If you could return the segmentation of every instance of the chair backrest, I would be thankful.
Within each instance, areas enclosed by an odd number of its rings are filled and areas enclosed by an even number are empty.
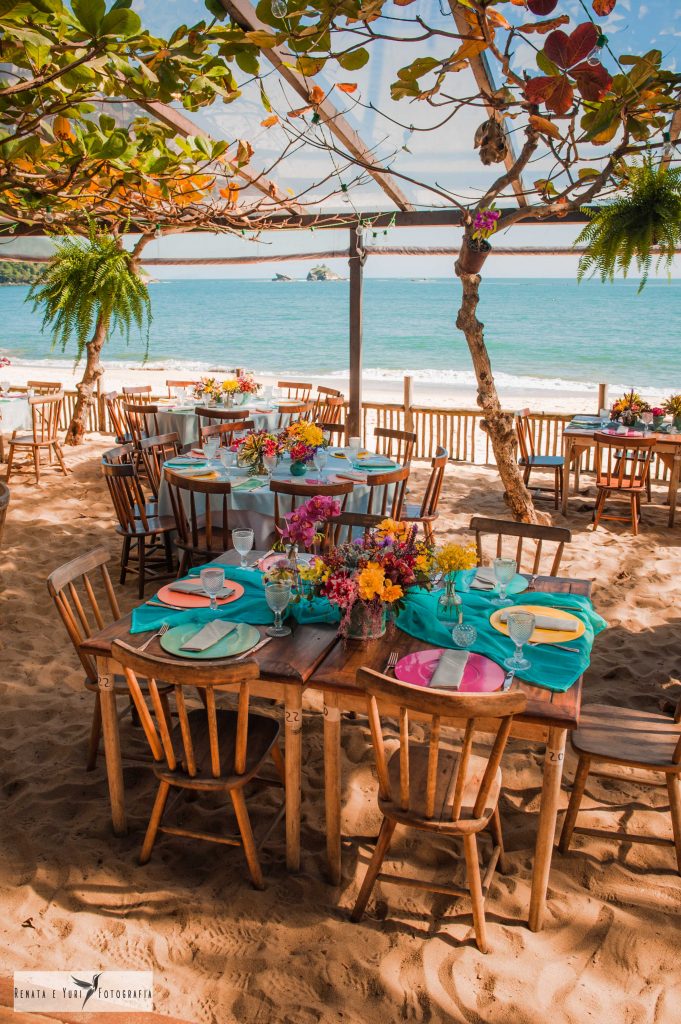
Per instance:
[[[10,499],[10,491],[6,483],[0,482],[0,545],[1,547],[3,531]]]
[[[32,397],[28,401],[31,410],[33,442],[42,444],[51,443],[58,440],[58,430],[64,398],[63,392],[59,391]]]
[[[600,487],[625,488],[629,491],[644,491],[649,473],[656,439],[651,437],[633,438],[602,433],[594,433],[595,449],[596,484]]]
[[[245,773],[247,761],[250,683],[259,678],[259,668],[253,660],[247,660],[238,664],[205,661],[183,664],[178,660],[140,653],[118,640],[113,643],[112,654],[123,669],[133,701],[155,762],[165,762],[169,770],[186,778],[194,779],[200,775],[202,760],[197,754],[207,735],[209,747],[208,765],[203,766],[207,778],[218,780]],[[238,690],[238,705],[235,743],[220,743],[220,718],[217,711],[215,693],[216,688]],[[179,719],[182,753],[176,752],[160,698],[157,679],[173,685],[176,710]],[[184,695],[198,689],[204,705],[189,716]],[[146,696],[140,685],[139,679],[147,680]],[[199,737],[197,719],[201,720],[201,733]]]
[[[154,436],[142,439],[139,446],[142,459],[153,494],[157,499],[160,489],[163,465],[167,459],[172,458],[180,454],[183,450],[178,433],[172,432],[167,434]]]
[[[329,441],[339,447],[344,447],[346,438],[346,428],[345,424],[339,423],[331,423],[322,420],[315,423],[328,437]]]
[[[413,450],[417,440],[417,434],[413,432],[381,427],[375,427],[374,434],[377,452],[402,464],[407,464],[412,460]]]
[[[313,421],[322,420],[329,422],[338,422],[341,417],[341,411],[344,406],[345,402],[341,391],[321,385],[317,387],[317,393],[314,399],[313,413],[311,417]],[[340,406],[339,412],[334,411]],[[333,404],[330,403],[333,398]]]
[[[277,423],[277,429],[281,430],[303,418],[307,418],[311,408],[311,402],[294,402],[280,407]]]
[[[402,515],[407,485],[410,473],[410,466],[406,465],[398,469],[379,473],[368,473],[367,484],[370,489],[367,510],[367,514],[380,514],[381,518],[389,517],[398,521]]]
[[[277,386],[286,392],[286,398],[298,400],[304,402],[309,400],[313,385],[302,382],[278,381]]]
[[[530,409],[526,408],[515,412],[515,424],[519,450],[521,461],[526,462],[535,454],[534,440],[530,418]]]
[[[122,444],[129,435],[123,410],[123,398],[116,390],[103,395],[108,414],[116,440]]]
[[[137,470],[133,463],[110,464],[102,461],[102,473],[106,479],[116,516],[122,529],[127,533],[135,536],[137,524],[144,530],[148,530],[149,526],[148,519],[145,509],[146,499],[138,477]]]
[[[481,567],[484,563],[483,536],[489,535],[496,538],[496,547],[491,557],[515,557],[519,572],[525,571],[535,574],[539,574],[541,567],[542,550],[545,543],[556,545],[550,569],[545,575],[556,576],[559,570],[565,544],[571,541],[571,530],[559,527],[552,527],[479,517],[473,517],[468,527],[475,532],[478,563]],[[524,541],[529,541],[531,562],[524,570],[522,566]],[[511,538],[515,545],[515,551],[504,550],[504,538]],[[533,553],[530,545],[533,541],[535,546]]]
[[[347,500],[354,488],[352,481],[340,481],[336,483],[322,484],[311,484],[299,483],[273,478],[270,482],[270,489],[274,494],[274,527],[281,531],[285,526],[284,516],[312,497],[318,495],[338,498],[341,508],[341,513],[345,511]],[[330,537],[332,533],[332,523],[328,522],[322,529],[323,539],[321,543],[323,547],[328,547]]]
[[[122,392],[126,399],[132,400],[137,403],[151,402],[152,387],[150,384],[145,386],[130,386],[122,388]]]
[[[425,517],[435,515],[438,506],[444,478],[445,471],[449,457],[447,449],[438,445],[435,456],[431,459],[431,470],[427,485],[421,502],[420,515]]]
[[[370,514],[350,512],[342,512],[339,516],[330,521],[328,529],[325,534],[324,553],[328,553],[334,548],[352,540],[356,533],[361,529],[365,536],[382,522],[384,517],[378,514]]]
[[[132,443],[117,446],[102,453],[102,462],[107,464],[118,465],[125,463],[129,463],[133,461],[136,449]]]
[[[82,642],[121,616],[118,604],[107,567],[111,557],[106,548],[99,547],[68,562],[56,569],[48,576],[47,587],[83,667],[90,682],[96,683],[98,677],[95,659],[80,648]],[[104,591],[99,600],[96,590]]]
[[[53,394],[62,391],[63,385],[58,382],[52,382],[29,380],[27,383],[27,389],[32,390],[37,395]]]
[[[192,387],[198,382],[195,380],[177,380],[167,379],[165,383],[168,390],[168,397],[174,397],[171,391],[175,388],[183,388]]]
[[[124,402],[122,407],[133,443],[139,447],[143,438],[159,435],[158,418],[158,407],[149,403],[136,404]]]
[[[163,474],[167,483],[180,546],[203,553],[219,554],[231,547],[229,498],[231,493],[230,481],[185,477],[167,468]]]
[[[201,440],[211,437],[216,436],[220,439],[220,446],[227,447],[232,443],[234,435],[247,431],[255,429],[255,421],[248,419],[242,419],[229,422],[220,423],[202,427],[200,431]]]
[[[248,419],[250,415],[249,411],[245,409],[201,407],[195,407],[195,413],[198,421],[199,435],[201,436],[202,427],[214,425],[215,423],[234,422],[242,421]]]
[[[466,816],[467,823],[481,819],[502,758],[514,716],[526,708],[526,696],[521,691],[475,695],[464,693],[444,693],[400,682],[367,668],[359,668],[356,682],[366,691],[369,721],[375,753],[380,797],[409,812],[413,796],[420,810],[425,807],[425,819],[434,817],[442,718],[454,718],[466,724],[455,775],[450,783],[452,824],[462,820],[464,794],[470,806],[470,816]],[[399,792],[393,792],[390,781],[377,701],[399,708]],[[409,711],[430,716],[430,732],[426,778],[411,778],[410,767]],[[484,732],[487,745],[490,735],[494,737],[491,748],[486,755],[486,766],[478,778],[470,776],[471,760],[476,732]],[[474,793],[470,792],[471,782],[478,783]]]

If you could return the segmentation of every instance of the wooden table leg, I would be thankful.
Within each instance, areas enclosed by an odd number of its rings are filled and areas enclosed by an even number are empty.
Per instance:
[[[668,527],[674,527],[678,491],[681,473],[681,453],[676,449],[672,461],[669,485],[668,499],[669,503],[669,510]]]
[[[562,493],[561,512],[566,517],[568,510],[568,502],[570,479],[570,472],[572,453],[574,445],[573,439],[569,436],[565,436],[565,441],[564,464],[562,470],[563,475],[562,486]]]
[[[325,798],[327,860],[327,871],[330,882],[335,886],[341,883],[341,841],[340,818],[341,791],[340,750],[340,709],[338,695],[326,692],[324,696],[324,752]]]
[[[530,904],[529,926],[532,931],[537,932],[543,928],[546,899],[554,842],[563,768],[567,729],[551,727],[548,733],[545,754],[538,832],[536,842]]]
[[[298,871],[300,867],[300,828],[301,782],[302,715],[302,688],[298,685],[286,685],[285,690],[285,767],[286,789],[286,851],[287,867],[289,871]]]
[[[102,732],[110,799],[113,828],[116,835],[124,835],[127,831],[127,824],[119,729],[114,688],[114,673],[112,664],[106,659],[98,658],[97,663],[102,723]]]

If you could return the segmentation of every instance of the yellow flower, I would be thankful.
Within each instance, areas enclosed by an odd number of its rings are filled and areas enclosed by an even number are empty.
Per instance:
[[[393,541],[406,541],[411,528],[407,523],[401,522],[389,518],[382,521],[375,530],[379,537]]]
[[[311,447],[319,447],[323,445],[324,441],[323,431],[312,422],[301,420],[289,426],[288,431],[289,436],[293,442],[300,442]]]
[[[436,552],[435,559],[438,568],[444,573],[449,573],[473,568],[477,563],[477,552],[474,544],[470,544],[465,546],[454,543],[450,543],[445,545]]]
[[[234,379],[228,379],[222,381],[221,388],[222,392],[228,394],[233,393],[239,390],[239,384],[238,380]]]
[[[433,561],[432,556],[427,552],[423,552],[416,557],[415,562],[415,567],[419,572],[428,573],[432,567]]]
[[[381,593],[382,600],[388,603],[392,603],[400,599],[403,595],[403,591],[401,585],[394,584],[389,581],[386,581],[382,594]]]
[[[367,565],[360,573],[358,577],[358,587],[360,599],[369,600],[381,595],[385,581],[385,574],[383,569],[378,563],[370,561]]]

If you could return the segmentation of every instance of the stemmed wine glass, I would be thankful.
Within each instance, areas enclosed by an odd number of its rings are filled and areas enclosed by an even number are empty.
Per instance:
[[[209,609],[216,612],[218,608],[217,597],[224,585],[224,568],[212,566],[203,568],[200,570],[200,578],[201,584],[206,594],[210,600]]]
[[[514,603],[506,595],[506,589],[508,585],[513,579],[517,570],[517,565],[514,559],[500,557],[494,559],[493,567],[495,577],[499,586],[499,593],[498,597],[492,599],[492,603],[496,606],[504,606]]]
[[[219,439],[215,437],[211,437],[204,440],[203,445],[203,451],[209,462],[211,462],[215,460],[219,444]]]
[[[234,465],[236,457],[235,453],[230,448],[221,448],[219,452],[220,460],[225,471],[225,475],[229,478],[231,473],[231,470]]]
[[[531,665],[530,661],[523,656],[523,647],[533,634],[536,620],[533,613],[522,611],[508,612],[507,622],[509,637],[514,642],[516,649],[514,655],[504,661],[504,666],[509,669],[518,670],[527,670]]]
[[[241,568],[247,568],[246,557],[253,547],[254,543],[254,531],[251,529],[232,530],[232,540],[235,550],[241,555]]]
[[[313,462],[318,474],[317,483],[322,483],[323,481],[322,473],[327,463],[328,455],[325,447],[319,447],[314,451]]]
[[[291,629],[282,623],[282,614],[288,605],[291,597],[291,583],[278,581],[267,584],[265,588],[265,596],[268,606],[274,614],[274,624],[266,630],[267,635],[273,637],[283,637],[291,634]]]
[[[645,430],[650,430],[653,419],[653,415],[651,411],[645,411],[641,413],[641,418],[644,424]]]
[[[263,464],[267,472],[269,478],[271,478],[276,468],[278,463],[278,459],[276,455],[263,455]]]

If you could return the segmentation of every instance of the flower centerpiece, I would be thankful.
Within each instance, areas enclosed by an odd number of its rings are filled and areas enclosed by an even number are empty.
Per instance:
[[[229,378],[224,380],[219,384],[217,398],[218,401],[224,403],[227,407],[231,407],[234,401],[234,397],[239,391],[239,383],[237,378]]]
[[[192,391],[194,399],[198,401],[214,402],[219,386],[217,380],[213,377],[203,377],[198,382],[193,385]]]
[[[652,424],[654,430],[658,430],[662,425],[664,421],[665,415],[665,409],[661,407],[653,407],[651,411],[653,418]]]
[[[310,550],[324,538],[318,526],[338,516],[341,510],[340,503],[329,496],[316,495],[312,497],[284,516],[285,525],[280,531],[280,539],[274,547],[286,550],[291,570],[301,579],[305,579],[297,565],[297,555],[299,548]]]
[[[237,452],[237,459],[240,464],[249,467],[249,475],[265,475],[267,471],[264,465],[264,456],[276,456],[279,451],[279,441],[276,435],[264,430],[252,431],[240,438],[235,438],[231,445],[231,450]]]
[[[243,374],[237,377],[238,393],[242,402],[246,401],[248,397],[257,395],[261,389],[261,385],[249,374]]]
[[[436,550],[434,554],[434,565],[441,572],[444,589],[438,600],[437,617],[443,621],[454,622],[459,618],[461,599],[456,592],[456,572],[474,568],[477,563],[477,552],[474,544],[462,545],[452,542]]]
[[[470,239],[464,240],[459,253],[458,261],[460,270],[464,273],[474,274],[479,272],[492,247],[488,240],[497,229],[500,213],[493,204],[489,207],[477,210],[472,225],[473,229]]]
[[[311,422],[304,420],[299,420],[288,427],[280,434],[280,449],[289,453],[291,460],[291,474],[300,476],[304,475],[308,464],[314,457],[316,450],[328,444],[321,429]]]
[[[663,404],[664,411],[672,416],[674,431],[681,432],[681,394],[669,396]]]
[[[626,393],[614,402],[610,413],[612,421],[619,421],[625,426],[631,427],[635,426],[639,419],[642,412],[646,412],[650,411],[650,405],[633,389]]]

